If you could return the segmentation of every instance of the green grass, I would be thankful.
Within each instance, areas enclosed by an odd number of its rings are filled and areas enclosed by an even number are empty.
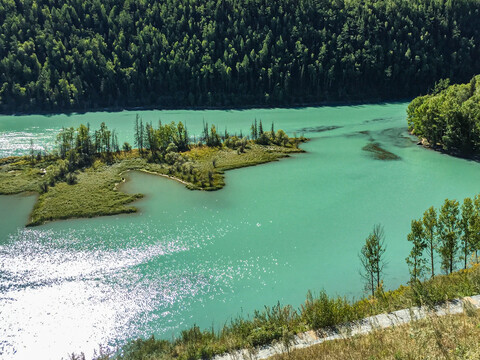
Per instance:
[[[77,172],[77,183],[73,185],[69,185],[65,182],[58,183],[48,189],[48,191],[40,195],[31,215],[31,222],[27,225],[37,225],[49,221],[61,219],[88,217],[134,212],[137,210],[134,207],[126,205],[143,196],[140,194],[126,194],[116,189],[116,184],[122,181],[120,174],[125,168],[124,163],[121,162],[110,166],[101,164],[96,168],[89,168],[82,172]]]
[[[127,194],[118,190],[116,185],[123,180],[122,174],[127,171],[138,170],[169,177],[182,182],[191,190],[218,190],[225,186],[223,171],[275,161],[292,153],[304,152],[297,145],[305,139],[292,139],[286,147],[273,145],[263,146],[249,142],[244,153],[227,148],[194,147],[188,152],[176,155],[176,160],[169,163],[149,162],[145,157],[141,157],[137,150],[126,153],[116,154],[107,161],[99,157],[90,168],[75,171],[76,183],[69,185],[63,177],[58,180],[44,192],[40,190],[41,184],[49,181],[53,172],[52,167],[61,167],[62,161],[53,157],[44,158],[37,162],[31,163],[28,157],[13,157],[0,159],[0,194],[14,194],[24,192],[39,192],[40,194],[32,212],[28,225],[32,226],[55,220],[101,216],[135,212],[136,208],[130,204],[143,194]]]

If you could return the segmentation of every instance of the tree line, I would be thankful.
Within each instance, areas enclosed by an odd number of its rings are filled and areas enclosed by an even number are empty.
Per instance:
[[[411,221],[411,231],[408,235],[408,239],[412,244],[412,249],[407,259],[412,279],[417,280],[421,279],[426,275],[435,276],[435,263],[439,257],[441,269],[448,275],[455,270],[458,263],[462,262],[462,267],[466,269],[470,259],[478,263],[478,253],[480,249],[480,195],[476,195],[473,199],[466,197],[461,206],[457,200],[446,199],[441,208],[436,210],[433,206],[426,210],[422,218]]]
[[[0,112],[82,110],[104,107],[152,106],[156,107],[197,106],[280,105],[337,100],[402,98],[423,93],[439,79],[448,78],[455,82],[464,82],[480,70],[480,4],[475,0],[353,0],[166,0],[161,2],[134,0],[65,0],[1,0],[0,8]]]
[[[239,154],[245,152],[248,144],[275,145],[286,147],[297,147],[299,142],[305,141],[304,137],[290,139],[282,129],[274,131],[274,122],[271,123],[271,131],[264,131],[261,119],[258,127],[256,118],[252,125],[252,139],[250,135],[244,136],[241,131],[239,135],[229,133],[226,128],[222,133],[218,132],[216,126],[204,122],[202,134],[198,137],[189,135],[187,127],[181,121],[162,124],[161,120],[156,127],[152,122],[144,123],[142,118],[137,115],[134,124],[134,142],[135,150],[127,141],[120,145],[116,130],[110,130],[103,121],[98,130],[92,130],[89,125],[82,124],[77,128],[62,128],[56,138],[55,147],[52,152],[35,152],[33,141],[31,142],[29,160],[32,165],[46,161],[53,164],[47,167],[45,180],[41,185],[41,193],[46,192],[49,186],[54,186],[56,182],[63,181],[73,185],[76,181],[76,170],[90,167],[97,159],[110,163],[115,161],[120,155],[125,156],[141,157],[150,162],[170,165],[169,171],[175,168],[177,172],[188,173],[192,176],[194,183],[198,180],[195,170],[184,153],[190,150],[192,146],[202,146],[233,149]],[[213,182],[213,171],[208,171],[208,181]],[[215,159],[212,168],[216,167]]]
[[[431,147],[444,150],[449,153],[464,156],[475,156],[480,154],[480,74],[472,78],[469,83],[449,86],[449,80],[444,80],[438,83],[431,94],[415,98],[409,105],[407,111],[407,118],[409,130],[414,134],[426,140]]]
[[[432,206],[425,211],[422,217],[411,221],[411,230],[406,239],[412,243],[412,248],[406,260],[411,278],[412,284],[430,277],[433,278],[438,272],[437,266],[439,262],[441,270],[446,274],[452,274],[460,261],[463,269],[467,269],[470,262],[478,263],[480,248],[480,194],[472,198],[466,197],[461,205],[457,200],[446,199],[440,209],[436,209]],[[367,237],[359,255],[361,266],[361,275],[365,283],[365,289],[375,296],[376,292],[383,289],[383,281],[384,269],[386,264],[384,256],[386,250],[384,228],[379,224],[374,226],[372,231]]]

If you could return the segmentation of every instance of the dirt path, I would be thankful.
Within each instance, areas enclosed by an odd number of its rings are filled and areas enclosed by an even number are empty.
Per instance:
[[[331,340],[343,339],[357,335],[361,335],[369,333],[375,330],[406,324],[412,321],[423,319],[429,316],[443,316],[449,314],[458,314],[463,312],[467,304],[477,309],[480,309],[480,295],[468,297],[453,300],[443,305],[430,309],[426,307],[415,307],[369,317],[358,321],[339,326],[338,331],[331,331],[325,336],[320,336],[318,332],[313,331],[309,331],[296,335],[290,347],[290,350],[305,348]],[[215,357],[215,360],[266,359],[274,355],[285,352],[286,350],[283,344],[276,344],[253,350],[241,350],[234,353]]]

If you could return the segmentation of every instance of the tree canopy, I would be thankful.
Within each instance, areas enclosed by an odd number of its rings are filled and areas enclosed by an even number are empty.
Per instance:
[[[446,152],[462,155],[477,155],[480,151],[480,74],[471,79],[469,83],[449,86],[443,89],[441,88],[447,86],[448,82],[439,88],[437,87],[431,94],[415,98],[410,104],[407,110],[408,118],[407,118],[409,129],[416,135],[426,140],[433,147],[443,148]]]
[[[414,96],[425,91],[439,78],[449,78],[455,82],[465,81],[480,70],[480,4],[475,0],[387,0],[383,1],[367,0],[167,0],[159,2],[140,0],[64,0],[0,0],[0,112],[78,110],[111,107],[153,106],[157,107],[194,106],[281,105],[332,100],[381,99]]]

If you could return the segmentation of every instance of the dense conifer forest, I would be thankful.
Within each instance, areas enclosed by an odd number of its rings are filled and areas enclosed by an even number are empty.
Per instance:
[[[0,0],[0,112],[84,110],[105,107],[133,107],[137,106],[170,107],[201,106],[287,105],[328,101],[371,100],[411,97],[424,93],[440,78],[449,78],[454,82],[466,81],[480,71],[480,3],[475,0],[446,1],[442,0],[276,0],[173,0],[157,1],[135,0]]]

